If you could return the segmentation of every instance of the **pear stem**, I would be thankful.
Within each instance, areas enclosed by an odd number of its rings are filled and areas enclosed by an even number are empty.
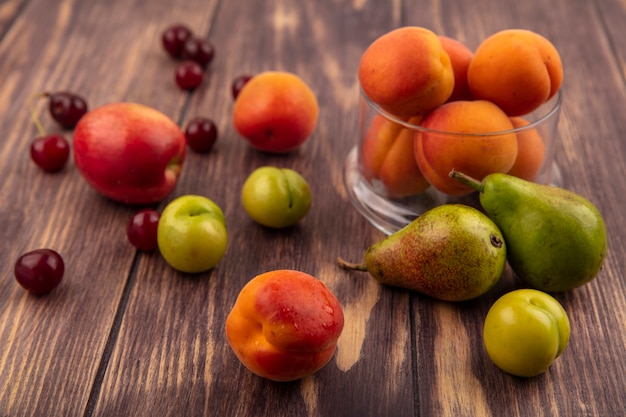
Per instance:
[[[484,192],[484,184],[480,181],[473,178],[467,175],[453,169],[449,174],[449,176],[457,181],[474,189],[480,192]]]
[[[354,270],[364,272],[368,272],[367,268],[365,264],[359,264],[353,263],[346,261],[340,257],[339,258],[338,256],[337,261],[340,267],[344,269]]]

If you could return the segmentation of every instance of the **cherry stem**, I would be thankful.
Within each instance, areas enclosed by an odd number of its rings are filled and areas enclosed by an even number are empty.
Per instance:
[[[484,192],[484,184],[480,181],[473,178],[467,175],[453,169],[449,174],[449,177],[480,192]]]
[[[46,132],[37,115],[34,104],[35,100],[42,98],[48,97],[50,94],[46,92],[33,95],[29,101],[29,106],[31,114],[31,118],[37,129],[41,137],[46,136]]]
[[[353,263],[346,261],[340,257],[339,258],[338,256],[337,261],[340,267],[344,269],[354,270],[358,271],[367,272],[367,268],[365,264],[359,264]]]

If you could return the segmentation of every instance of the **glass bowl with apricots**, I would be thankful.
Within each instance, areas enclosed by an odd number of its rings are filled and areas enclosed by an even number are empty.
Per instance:
[[[479,181],[490,173],[505,173],[537,183],[560,185],[561,177],[555,162],[557,130],[562,100],[563,65],[556,47],[540,34],[525,29],[506,29],[488,36],[473,50],[457,39],[439,35],[426,28],[405,26],[393,30],[374,40],[362,54],[358,68],[360,96],[358,142],[347,157],[344,174],[346,189],[355,207],[377,228],[388,234],[402,228],[428,209],[447,203],[477,204],[476,191],[449,175],[454,170]]]

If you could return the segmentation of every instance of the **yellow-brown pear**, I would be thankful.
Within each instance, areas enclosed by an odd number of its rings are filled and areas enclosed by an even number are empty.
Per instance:
[[[470,206],[459,204],[446,204],[432,209],[424,213],[408,225],[369,247],[366,251],[363,264],[351,264],[339,258],[339,265],[347,269],[366,271],[382,284],[409,289],[425,294],[434,298],[449,301],[462,301],[475,298],[485,293],[497,283],[503,272],[506,262],[506,246],[500,230],[485,214]]]

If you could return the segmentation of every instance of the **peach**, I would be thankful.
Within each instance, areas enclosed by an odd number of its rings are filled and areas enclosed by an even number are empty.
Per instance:
[[[227,340],[236,356],[247,369],[264,378],[276,381],[291,381],[311,375],[319,370],[329,362],[335,352],[337,341],[343,330],[344,318],[342,307],[336,297],[321,281],[306,273],[292,270],[275,270],[258,275],[249,281],[241,290],[226,320],[225,329]]]
[[[530,181],[534,181],[544,161],[545,155],[545,147],[543,139],[536,129],[532,128],[525,130],[516,132],[518,144],[518,152],[516,160],[513,166],[508,172],[508,174]],[[514,117],[510,119],[515,129],[528,125],[530,123],[521,117]]]
[[[468,69],[471,61],[474,55],[473,51],[463,43],[453,38],[440,35],[439,37],[443,48],[449,55],[454,75],[454,89],[448,101],[469,100],[474,98],[469,87],[467,76]]]
[[[499,106],[510,116],[520,116],[531,112],[557,93],[563,81],[563,68],[560,56],[554,45],[544,37],[532,31],[520,29],[509,29],[495,33],[483,41],[476,50],[468,70],[468,81],[472,94],[478,99],[490,100]]]
[[[508,116],[496,105],[488,101],[477,100],[475,101],[455,101],[444,104],[431,112],[422,121],[421,126],[426,129],[415,135],[415,159],[424,176],[434,188],[446,194],[457,196],[471,193],[472,189],[449,177],[449,173],[454,169],[480,180],[488,174],[498,172],[507,173],[515,162],[517,154],[517,136],[512,130],[513,126]]]
[[[443,103],[448,99],[454,89],[454,75],[450,58],[443,48],[439,37],[431,31],[422,27],[408,26],[393,30],[374,40],[362,54],[358,69],[358,77],[363,93],[372,101],[389,113],[399,117],[407,117],[423,114]]]
[[[423,176],[414,158],[413,142],[414,130],[389,120],[380,115],[376,115],[372,120],[361,149],[361,169],[368,181],[380,180],[388,197],[397,198],[415,195],[425,190],[430,185]],[[421,115],[409,119],[408,123],[417,124],[421,119]]]
[[[240,91],[235,102],[233,112],[233,121],[235,129],[242,136],[255,148],[259,150],[274,153],[283,153],[293,151],[301,145],[310,137],[316,126],[319,113],[319,106],[316,96],[307,84],[299,77],[293,73],[278,71],[267,71],[256,75],[249,80]]]

